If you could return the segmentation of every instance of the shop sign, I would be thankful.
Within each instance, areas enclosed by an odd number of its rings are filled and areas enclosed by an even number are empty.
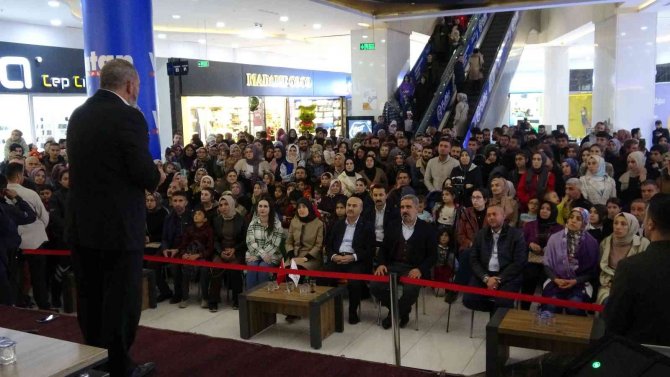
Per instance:
[[[7,93],[86,93],[86,80],[84,72],[83,50],[28,45],[0,42],[0,92]]]
[[[261,87],[284,88],[301,88],[308,89],[313,87],[312,78],[308,76],[301,76],[279,75],[270,74],[246,73],[246,87]]]

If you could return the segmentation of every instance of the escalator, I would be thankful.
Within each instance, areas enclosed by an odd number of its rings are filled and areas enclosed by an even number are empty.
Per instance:
[[[467,143],[470,128],[478,124],[486,110],[486,105],[490,94],[494,87],[509,54],[519,20],[519,12],[502,12],[504,13],[486,14],[475,16],[470,25],[466,34],[465,44],[457,50],[444,73],[439,87],[416,133],[424,133],[428,127],[452,127],[454,115],[453,111],[456,94],[454,79],[454,68],[458,55],[463,54],[466,63],[470,58],[474,49],[478,47],[484,59],[484,63],[482,67],[483,77],[481,88],[466,80],[463,90],[468,96],[469,111],[466,126],[456,131],[456,135]]]

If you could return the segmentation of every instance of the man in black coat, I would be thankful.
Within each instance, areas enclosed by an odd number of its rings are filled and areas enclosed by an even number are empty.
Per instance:
[[[487,208],[487,219],[488,225],[477,233],[470,256],[470,264],[473,274],[469,284],[470,286],[510,292],[519,292],[521,286],[523,269],[527,262],[528,252],[522,231],[505,223],[505,214],[502,207],[495,205]],[[463,305],[472,310],[493,312],[497,307],[513,307],[513,300],[498,298],[493,299],[489,297],[472,294],[465,294],[463,298]]]
[[[361,215],[363,203],[360,198],[352,196],[347,200],[346,209],[346,218],[337,222],[333,227],[328,237],[325,245],[328,259],[324,269],[326,271],[364,274],[369,273],[370,262],[374,254],[375,236],[373,224]],[[349,279],[347,287],[349,294],[349,324],[355,324],[360,322],[357,312],[360,302],[364,281]],[[319,284],[326,285],[331,285],[335,283],[331,278]]]
[[[71,188],[69,193],[66,223],[67,242],[72,246],[72,257],[78,292],[78,319],[86,344],[109,349],[109,371],[112,376],[145,375],[153,369],[153,363],[135,366],[129,356],[129,349],[133,343],[141,312],[141,296],[142,260],[145,241],[145,190],[153,192],[165,179],[165,174],[157,169],[148,150],[148,132],[146,120],[141,112],[135,108],[139,92],[139,76],[131,63],[120,58],[106,63],[100,74],[100,89],[71,115],[67,133]],[[105,149],[104,158],[98,158],[101,146]]]
[[[604,317],[608,331],[641,343],[666,346],[670,346],[670,304],[667,299],[670,295],[670,286],[667,282],[667,275],[670,268],[670,219],[667,215],[670,211],[670,196],[666,194],[657,194],[650,200],[644,225],[645,235],[652,241],[644,252],[623,260],[618,263],[611,293],[605,307]]]
[[[430,279],[432,268],[436,261],[437,255],[437,239],[435,230],[430,224],[418,219],[418,198],[414,195],[405,195],[400,202],[401,220],[389,225],[377,257],[379,264],[375,271],[375,275],[385,275],[389,273],[396,273],[400,276],[406,276],[413,279]],[[416,302],[421,286],[410,284],[403,284],[403,295],[399,300],[400,327],[405,327],[408,323],[412,305]],[[371,293],[385,306],[390,308],[389,283],[373,282],[370,286]],[[391,315],[390,310],[387,318],[382,321],[382,326],[386,329],[391,328]]]

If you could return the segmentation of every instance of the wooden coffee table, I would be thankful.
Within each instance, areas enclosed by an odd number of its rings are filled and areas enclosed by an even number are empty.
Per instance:
[[[343,332],[343,309],[342,294],[346,291],[346,286],[335,287],[317,286],[314,293],[307,293],[301,294],[298,289],[294,289],[290,294],[286,291],[286,284],[282,283],[277,290],[268,293],[266,284],[261,284],[239,295],[239,306],[240,338],[248,339],[276,323],[276,314],[294,315],[309,318],[310,334],[310,343],[312,348],[320,349],[322,345],[322,340],[334,332]]]
[[[570,354],[578,354],[585,350],[595,341],[603,336],[605,331],[604,321],[598,318],[556,314],[554,325],[539,325],[535,323],[536,312],[503,308],[499,308],[486,327],[486,377],[500,376],[508,358],[510,346]]]

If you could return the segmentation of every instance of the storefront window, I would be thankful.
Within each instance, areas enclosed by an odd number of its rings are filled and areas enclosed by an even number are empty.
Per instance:
[[[509,125],[516,125],[518,121],[522,121],[526,117],[533,128],[537,129],[537,128],[542,121],[543,113],[542,115],[543,103],[543,93],[510,93],[509,100],[510,107],[509,120]]]
[[[290,101],[293,103],[292,110],[292,118],[291,127],[297,130],[300,122],[300,106],[309,106],[313,104],[317,104],[316,111],[316,118],[313,120],[317,127],[321,127],[327,130],[331,128],[337,128],[338,134],[341,129],[343,116],[343,103],[342,98],[325,98],[321,99],[299,98],[294,98]]]
[[[69,118],[74,110],[86,101],[87,96],[32,96],[33,108],[33,116],[35,127],[35,137],[34,141],[38,144],[39,148],[43,148],[44,142],[50,137],[57,141],[66,138],[67,128]]]
[[[204,138],[211,134],[222,134],[231,133],[236,136],[239,132],[244,131],[249,132],[252,119],[252,114],[249,110],[249,97],[191,97],[182,97],[182,109],[183,131],[186,138],[189,139],[191,134],[198,133]]]
[[[0,145],[4,151],[5,141],[9,138],[12,130],[17,129],[23,132],[23,137],[27,143],[31,143],[33,139],[31,128],[29,105],[28,95],[0,95]]]

